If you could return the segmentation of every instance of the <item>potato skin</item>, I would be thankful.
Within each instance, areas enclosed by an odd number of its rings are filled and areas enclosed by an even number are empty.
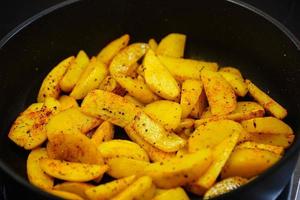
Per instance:
[[[179,58],[183,57],[184,53],[186,39],[186,35],[178,33],[170,33],[161,40],[156,49],[156,53],[159,55],[163,55],[166,56]]]

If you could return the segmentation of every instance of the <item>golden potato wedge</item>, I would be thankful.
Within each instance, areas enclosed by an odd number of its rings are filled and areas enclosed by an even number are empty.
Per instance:
[[[80,77],[78,81],[70,94],[70,96],[74,97],[76,99],[82,99],[91,91],[99,87],[100,84],[108,74],[108,70],[106,66],[101,62],[94,57],[93,57],[88,65]]]
[[[185,155],[181,158],[177,157],[172,158],[166,161],[152,163],[146,167],[143,173],[151,177],[156,186],[167,189],[185,185],[190,182],[197,180],[208,168],[212,161],[212,154],[210,149],[204,149],[197,152]]]
[[[239,148],[234,150],[227,162],[223,168],[221,175],[222,178],[232,177],[234,176],[238,176],[246,178],[251,178],[258,175],[264,171],[269,168],[279,160],[281,159],[281,155],[279,155],[269,151],[260,149]]]
[[[51,140],[52,135],[58,133],[64,132],[71,133],[73,132],[76,133],[79,131],[83,133],[86,133],[101,124],[102,120],[89,116],[81,112],[79,108],[69,108],[71,109],[64,110],[57,114],[52,117],[51,118],[47,124],[45,129],[46,129],[48,139]]]
[[[191,112],[193,108],[196,104],[202,92],[203,86],[202,82],[198,80],[188,79],[189,80],[185,80],[182,84],[181,95],[180,104],[182,108],[182,118],[186,118]]]
[[[57,133],[52,136],[47,144],[47,151],[49,158],[68,161],[73,162],[77,162],[91,164],[103,164],[103,160],[102,156],[98,151],[96,146],[88,137],[84,135],[79,132],[70,133],[66,132],[60,132],[62,133]]]
[[[45,190],[49,193],[63,199],[70,200],[83,200],[83,198],[82,198],[76,194],[69,192],[58,190]]]
[[[81,105],[81,109],[83,112],[95,117],[98,117],[104,120],[106,120],[116,125],[123,127],[130,123],[135,117],[140,110],[140,109],[136,107],[133,103],[129,102],[124,98],[113,93],[100,90],[94,90],[87,95],[84,99]]]
[[[158,46],[158,45],[155,39],[151,38],[150,40],[149,38],[148,44],[150,48],[154,51],[156,51],[156,50]]]
[[[132,126],[129,125],[124,128],[126,132],[130,139],[139,145],[146,151],[149,156],[150,160],[155,162],[158,161],[162,161],[167,160],[175,156],[175,153],[173,152],[165,152],[153,146],[144,140],[135,130]]]
[[[175,199],[173,200],[177,199],[184,200],[189,200],[189,198],[185,191],[180,187],[176,187],[178,188],[175,188],[167,190],[160,194],[155,196],[152,200],[170,200]]]
[[[110,64],[109,69],[110,73],[113,77],[117,75],[129,75],[134,71],[136,67],[135,63],[146,53],[149,48],[148,44],[144,43],[134,43],[125,48],[114,57]]]
[[[161,125],[153,120],[148,116],[144,113],[142,112],[137,114],[134,120],[131,124],[132,127],[141,137],[152,145],[161,150],[167,152],[174,152],[178,150],[183,147],[186,143],[186,141],[175,134],[176,133],[166,131]]]
[[[191,118],[184,118],[186,119],[182,119],[180,123],[174,131],[177,133],[179,133],[183,131],[185,129],[193,128],[194,126],[194,124],[195,120]]]
[[[275,134],[282,134],[289,135],[293,134],[293,131],[290,126],[285,123],[279,119],[278,119],[274,117],[257,117],[259,118],[255,118],[247,120],[242,121],[241,123],[243,127],[247,132],[252,133]]]
[[[142,160],[138,160],[125,157],[118,157],[120,158],[115,158],[109,159],[107,162],[108,167],[109,165],[109,169],[107,173],[112,177],[117,178],[121,178],[133,175],[138,175],[151,163]]]
[[[195,183],[197,186],[202,188],[206,191],[207,190],[214,184],[222,170],[223,167],[230,156],[234,148],[238,141],[239,136],[239,132],[233,132],[232,135],[225,139],[213,149],[213,161],[212,163],[207,170]]]
[[[106,160],[113,158],[123,157],[130,158],[138,160],[147,161],[149,161],[149,158],[147,154],[144,149],[143,149],[137,144],[133,142],[128,140],[115,139],[105,142],[101,143],[98,147],[98,150],[104,158]]]
[[[144,74],[145,80],[150,89],[158,95],[168,100],[174,100],[180,94],[180,90],[178,85],[176,81],[169,71],[167,70],[156,56],[154,52],[150,49],[149,49],[145,56],[144,60],[143,61],[143,65],[145,68]]]
[[[218,72],[231,86],[236,94],[239,96],[243,97],[247,94],[248,90],[247,86],[242,77],[232,73],[228,72],[224,72],[220,71],[222,72]]]
[[[108,169],[107,165],[100,165],[90,164],[71,162],[45,158],[40,160],[40,165],[42,170],[47,174],[51,176],[62,180],[69,181],[83,182],[92,180],[97,178],[103,175]]]
[[[178,33],[171,33],[164,37],[160,42],[157,47],[156,52],[158,55],[162,55],[167,56],[179,58],[183,57],[184,53],[186,39],[186,35]]]
[[[218,64],[213,62],[208,62],[196,60],[179,58],[175,58],[164,56],[158,56],[158,57],[161,62],[169,71],[174,77],[175,79],[179,81],[183,81],[189,79],[196,79],[200,80],[201,72],[204,69],[213,71],[217,71],[218,67]]]
[[[238,69],[234,67],[226,66],[228,67],[223,67],[219,69],[219,72],[226,72],[237,75],[237,76],[242,77],[242,75],[239,69]]]
[[[199,99],[198,99],[194,106],[192,108],[191,112],[189,113],[189,117],[196,119],[198,119],[200,114],[199,115],[200,109],[200,103]]]
[[[259,149],[266,150],[272,152],[276,154],[283,155],[284,151],[284,148],[280,146],[276,146],[267,144],[262,144],[254,142],[246,141],[248,142],[244,142],[236,146],[236,149],[243,148],[255,149]]]
[[[49,112],[48,114],[50,119],[51,116],[56,114],[60,112],[61,110],[61,106],[60,102],[56,99],[52,97],[47,97],[46,99],[45,97],[44,106],[44,107],[50,109],[51,111],[51,115]]]
[[[153,119],[163,125],[164,128],[168,130],[173,130],[177,128],[180,123],[182,114],[182,109],[180,105],[178,103],[166,100],[160,100],[146,105],[143,110],[148,115]]]
[[[88,199],[95,200],[109,200],[126,188],[132,184],[135,181],[136,177],[135,175],[131,176],[116,180],[103,184],[101,184],[92,188],[86,190],[85,192],[88,198]]]
[[[138,107],[143,108],[144,106],[145,105],[132,96],[128,94],[127,93],[124,97],[126,100],[134,104]]]
[[[214,72],[207,70],[202,70],[201,75],[201,79],[203,83],[205,91],[211,111],[213,115],[225,115],[233,111],[236,107],[237,102],[236,101],[236,97],[233,90],[229,84],[221,75],[216,72]]]
[[[231,177],[226,179],[225,179],[217,183],[208,190],[207,191],[204,195],[203,199],[205,200],[213,198],[219,196],[237,188],[247,183],[248,181],[247,179],[240,177]]]
[[[145,194],[144,192],[140,198],[137,199],[140,200],[152,200],[155,195],[156,191],[156,187],[155,184],[151,184],[153,185],[147,190],[146,190]]]
[[[106,76],[104,80],[103,80],[99,86],[99,89],[104,90],[110,92],[112,92],[118,95],[123,96],[126,94],[126,90],[120,86],[117,82],[112,76],[108,75],[109,76]]]
[[[249,80],[246,80],[246,82],[250,95],[260,104],[268,111],[274,116],[279,119],[281,119],[285,118],[287,114],[287,110],[274,100],[268,95],[260,89]]]
[[[96,130],[93,134],[91,138],[91,142],[92,140],[96,145],[97,146],[101,144],[102,142],[106,142],[112,140],[114,136],[114,125],[107,121],[104,121]]]
[[[76,57],[71,63],[68,69],[63,77],[60,82],[60,87],[62,91],[67,92],[71,92],[74,87],[79,80],[84,71],[88,65],[89,63],[89,58],[87,54],[82,50],[80,50]]]
[[[130,38],[131,37],[127,34],[125,34],[120,37],[114,40],[107,45],[98,53],[97,58],[99,60],[105,64],[108,65],[115,56],[124,48],[128,45]]]
[[[84,199],[88,199],[88,197],[85,193],[85,191],[91,188],[94,188],[94,185],[86,183],[74,182],[65,182],[58,184],[54,186],[55,191],[56,190],[68,192],[75,194],[83,198]]]
[[[128,93],[142,103],[146,103],[144,104],[150,103],[158,99],[158,97],[153,93],[145,82],[137,79],[131,78],[130,76],[122,75],[114,75],[115,79],[121,86],[121,87],[125,88]]]
[[[139,178],[125,189],[111,199],[114,200],[142,200],[142,198],[144,194],[145,193],[153,187],[153,184],[151,178],[147,176],[144,176]]]
[[[40,188],[45,189],[50,189],[53,187],[54,183],[54,179],[46,174],[44,172],[40,167],[40,163],[39,165],[40,160],[44,158],[48,158],[47,152],[45,148],[37,148],[33,150],[32,150],[29,155],[27,159],[27,174],[29,182],[34,185]]]
[[[48,97],[58,98],[59,95],[61,90],[59,84],[64,75],[72,62],[75,58],[74,56],[70,56],[62,61],[49,72],[45,79],[44,79],[39,91],[37,99],[37,102],[44,102],[45,98]]]
[[[70,96],[64,95],[62,95],[59,99],[59,101],[61,106],[60,110],[61,108],[61,111],[66,110],[70,108],[75,108],[79,107],[78,103],[77,103],[76,99]]]
[[[188,146],[189,152],[195,152],[201,149],[206,148],[213,148],[220,144],[224,139],[229,137],[236,133],[240,134],[243,130],[242,126],[238,123],[230,120],[222,120],[218,121],[212,121],[201,125],[193,132],[188,141]]]

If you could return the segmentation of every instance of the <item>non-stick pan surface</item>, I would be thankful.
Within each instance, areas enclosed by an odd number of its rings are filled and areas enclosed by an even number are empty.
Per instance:
[[[237,1],[213,0],[209,1],[191,0],[180,1],[174,0],[139,0],[77,1],[71,0],[50,8],[35,16],[9,33],[0,43],[0,152],[0,167],[12,177],[34,192],[50,199],[50,196],[29,184],[26,180],[26,160],[28,153],[8,140],[7,133],[11,124],[16,117],[26,106],[35,101],[39,85],[49,70],[62,59],[83,49],[90,55],[95,55],[107,42],[127,32],[131,35],[132,41],[146,41],[151,37],[158,39],[171,32],[180,32],[188,35],[186,57],[215,61],[222,65],[236,66],[243,72],[244,76],[254,81],[257,85],[270,93],[277,100],[288,109],[289,114],[286,120],[296,132],[295,142],[285,155],[282,160],[266,172],[250,183],[219,198],[226,199],[272,199],[277,196],[288,181],[295,166],[300,144],[298,136],[300,129],[300,67],[299,44],[292,34],[272,18],[248,5]]]

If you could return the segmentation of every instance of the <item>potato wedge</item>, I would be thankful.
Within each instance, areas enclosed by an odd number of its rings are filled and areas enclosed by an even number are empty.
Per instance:
[[[107,165],[109,166],[109,169],[107,173],[112,177],[117,178],[121,178],[133,175],[138,175],[151,163],[141,160],[132,159],[127,157],[120,157],[118,158],[112,158],[107,161]]]
[[[77,162],[91,164],[104,164],[102,156],[98,151],[96,146],[88,137],[84,135],[79,132],[70,133],[66,132],[62,132],[53,135],[47,144],[47,151],[49,158],[68,161],[73,162]]]
[[[138,107],[143,108],[144,106],[145,105],[132,96],[128,94],[127,93],[124,97],[126,100],[136,105],[136,107]]]
[[[203,188],[205,191],[212,187],[221,172],[223,167],[230,156],[234,148],[238,141],[239,136],[239,132],[233,132],[232,135],[225,139],[213,149],[213,161],[212,163],[207,170],[195,183],[197,186]]]
[[[256,149],[260,149],[269,151],[279,155],[283,155],[284,151],[284,148],[279,146],[277,146],[266,144],[262,144],[254,142],[251,142],[250,141],[242,143],[237,146],[236,145],[236,149],[243,148]]]
[[[205,91],[211,111],[213,115],[225,115],[233,111],[236,107],[237,102],[236,101],[236,97],[232,88],[220,74],[207,70],[203,70],[201,74],[201,79],[203,83]]]
[[[218,72],[231,86],[236,94],[239,96],[243,97],[247,94],[248,90],[247,86],[242,77],[232,73],[228,72]]]
[[[104,184],[101,184],[97,186],[86,190],[85,192],[88,198],[88,199],[95,200],[109,200],[126,188],[132,184],[135,181],[136,177],[137,176],[130,176],[128,177],[127,177],[109,182]]]
[[[91,91],[99,87],[100,84],[108,74],[108,69],[102,62],[98,61],[94,56],[80,77],[78,81],[70,94],[70,96],[74,97],[76,99],[82,99]]]
[[[252,133],[275,134],[282,134],[289,135],[293,134],[293,130],[291,129],[289,125],[279,119],[278,119],[274,117],[257,117],[259,118],[255,118],[247,120],[242,121],[241,123],[243,127],[247,132]]]
[[[172,75],[170,73],[162,64],[155,54],[151,49],[149,49],[145,56],[145,57],[143,61],[143,65],[145,68],[144,74],[145,80],[150,89],[158,95],[168,100],[174,100],[179,95],[180,91],[179,87],[176,81]]]
[[[162,161],[167,160],[175,156],[175,153],[165,152],[153,146],[144,140],[135,130],[132,126],[129,125],[124,128],[127,134],[131,140],[135,142],[139,145],[146,151],[149,156],[150,160],[155,162],[158,161]]]
[[[181,95],[180,104],[182,108],[182,118],[186,118],[189,115],[193,108],[196,104],[202,92],[203,86],[202,82],[198,80],[197,80],[187,79],[189,80],[185,80],[182,84]]]
[[[181,158],[177,157],[172,158],[166,161],[152,163],[146,167],[143,173],[148,176],[152,177],[153,181],[158,187],[167,189],[175,187],[182,186],[190,182],[197,180],[208,168],[212,161],[212,157],[210,149],[204,149],[197,152],[185,155]]]
[[[186,141],[181,138],[175,134],[176,133],[166,131],[161,125],[153,120],[143,112],[137,114],[134,120],[131,124],[132,127],[141,137],[152,145],[161,150],[167,152],[174,152],[183,147],[186,143]]]
[[[80,109],[76,108],[71,108],[66,110],[65,110],[53,116],[49,121],[46,126],[46,130],[48,139],[51,140],[53,134],[64,132],[70,133],[74,132],[75,133],[79,132],[86,133],[101,124],[102,120],[89,116],[81,112]]]
[[[126,94],[126,90],[119,85],[118,82],[111,76],[109,75],[105,77],[105,78],[100,84],[98,88],[102,90],[109,91],[107,92],[112,92],[118,95],[123,96]]]
[[[45,97],[44,106],[44,107],[50,109],[51,111],[51,115],[49,112],[48,114],[50,119],[51,116],[56,114],[60,112],[61,110],[61,106],[60,102],[56,99],[52,97],[47,97],[46,99]]]
[[[37,148],[33,150],[32,150],[29,155],[27,159],[27,174],[29,182],[34,185],[40,188],[45,189],[50,189],[53,187],[54,183],[54,179],[46,174],[44,172],[40,167],[40,163],[39,165],[40,160],[44,158],[48,158],[47,152],[45,148]]]
[[[114,40],[107,45],[98,53],[97,58],[99,60],[105,64],[108,65],[115,56],[124,48],[128,45],[130,38],[131,37],[127,34],[125,34],[120,37]]]
[[[162,55],[167,56],[179,58],[183,57],[184,53],[186,39],[186,35],[178,33],[171,33],[164,37],[160,42],[157,47],[156,52],[158,55]]]
[[[113,158],[123,157],[130,158],[138,160],[146,161],[150,161],[147,154],[144,149],[143,149],[137,144],[127,140],[115,139],[105,142],[101,143],[98,147],[98,150],[104,158],[106,160]]]
[[[220,144],[224,139],[229,137],[236,133],[240,134],[243,130],[242,126],[238,123],[230,120],[222,120],[218,121],[212,121],[201,125],[193,132],[188,141],[188,146],[189,152],[195,152],[201,149],[206,148],[213,148]]]
[[[56,190],[68,192],[75,194],[83,198],[84,199],[88,199],[88,197],[85,193],[85,190],[87,190],[91,188],[94,188],[94,185],[86,183],[72,182],[64,182],[59,184],[58,184],[54,186],[55,191]]]
[[[74,56],[70,56],[62,61],[49,72],[45,79],[44,79],[39,91],[37,99],[37,102],[44,102],[45,98],[48,97],[58,98],[59,95],[61,90],[59,84],[64,75],[72,62],[75,58]]]
[[[185,191],[180,187],[178,187],[176,188],[170,189],[165,191],[161,194],[155,196],[152,200],[170,200],[175,199],[173,200],[177,199],[184,200],[189,200],[189,198]]]
[[[62,91],[67,92],[71,92],[74,87],[79,80],[84,71],[88,65],[89,63],[89,58],[87,54],[82,50],[80,50],[76,57],[71,63],[68,69],[63,77],[60,82],[60,87]]]
[[[156,51],[156,50],[158,46],[158,45],[155,39],[151,38],[150,40],[149,38],[148,44],[150,48],[154,51]]]
[[[238,176],[246,178],[251,178],[258,175],[270,167],[274,164],[279,160],[281,159],[281,156],[272,152],[260,149],[239,148],[234,150],[223,169],[221,174],[222,178],[232,177],[234,176]]]
[[[194,127],[194,124],[195,120],[191,118],[184,118],[186,119],[182,119],[180,123],[175,130],[176,133],[180,133],[181,132],[185,129],[192,128]]]
[[[143,195],[150,189],[154,186],[153,185],[151,178],[147,176],[144,176],[139,178],[125,189],[125,190],[122,191],[114,197],[113,196],[112,200],[142,200]]]
[[[71,162],[64,161],[52,159],[46,159],[46,158],[40,160],[40,165],[42,170],[47,174],[51,176],[62,180],[69,181],[83,182],[92,180],[97,178],[103,175],[108,169],[107,165],[100,165],[90,164]]]
[[[248,181],[247,179],[240,177],[232,177],[225,179],[217,183],[208,190],[204,195],[203,199],[205,200],[210,199],[216,197],[233,190],[247,183]]]
[[[163,125],[164,128],[168,130],[173,130],[177,128],[180,123],[182,114],[182,110],[181,105],[175,102],[164,100],[160,100],[149,104],[144,107],[143,111],[153,119]]]
[[[93,141],[96,145],[96,146],[100,145],[102,142],[106,142],[112,140],[114,136],[114,125],[107,121],[104,121],[96,130],[93,135],[92,134],[91,141]]]
[[[82,198],[76,194],[69,192],[58,190],[45,190],[49,193],[63,199],[70,200],[83,200],[83,198]]]
[[[149,46],[145,43],[133,43],[124,49],[115,56],[111,62],[109,68],[110,73],[113,77],[117,75],[129,75],[134,71],[136,67],[135,63],[140,59],[142,58],[149,48]]]
[[[61,108],[61,111],[66,110],[70,108],[75,108],[79,107],[79,106],[75,98],[65,95],[62,95],[59,99],[59,101],[61,106],[60,110]]]
[[[242,75],[239,69],[233,67],[227,66],[229,67],[223,67],[219,69],[219,72],[226,72],[237,75],[238,76],[242,78]]]
[[[87,95],[84,99],[82,103],[81,108],[83,112],[95,117],[99,117],[112,123],[119,126],[123,127],[130,123],[141,110],[134,105],[133,103],[129,102],[122,97],[110,92],[108,92],[101,90],[94,90]]]
[[[140,198],[137,199],[141,200],[152,200],[155,195],[156,191],[156,187],[153,183],[152,186],[147,190],[146,191]]]
[[[246,82],[250,95],[260,104],[274,116],[279,119],[281,119],[285,118],[287,114],[287,110],[274,100],[268,95],[260,89],[249,80],[246,80]]]
[[[164,56],[158,56],[158,57],[161,62],[169,71],[174,77],[175,79],[179,81],[183,81],[189,79],[195,79],[200,80],[201,75],[201,71],[204,69],[213,71],[217,71],[218,67],[218,64],[213,62],[208,62],[196,60],[179,58],[175,58]]]

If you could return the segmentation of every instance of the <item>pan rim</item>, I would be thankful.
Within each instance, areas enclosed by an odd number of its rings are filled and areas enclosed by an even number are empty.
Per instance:
[[[46,9],[45,9],[29,18],[14,28],[5,35],[0,41],[0,51],[8,41],[25,28],[30,25],[37,20],[57,10],[82,1],[83,0],[66,0],[62,2],[54,5]],[[223,0],[238,6],[251,12],[263,18],[270,23],[271,23],[285,35],[291,41],[298,51],[300,51],[300,42],[296,36],[285,26],[280,22],[266,13],[256,7],[244,2],[240,0]],[[234,190],[219,196],[213,199],[221,199],[226,196],[230,196],[233,193],[239,192],[240,190],[244,190],[251,185],[255,184],[258,181],[271,174],[276,168],[284,163],[288,158],[300,151],[300,146],[291,145],[292,146],[284,157],[278,162],[269,169],[265,171],[265,172],[261,174],[254,180],[249,183],[242,186]],[[17,182],[42,196],[53,199],[61,199],[48,193],[31,184],[26,180],[18,175],[5,164],[1,158],[0,160],[0,169],[7,174]]]

